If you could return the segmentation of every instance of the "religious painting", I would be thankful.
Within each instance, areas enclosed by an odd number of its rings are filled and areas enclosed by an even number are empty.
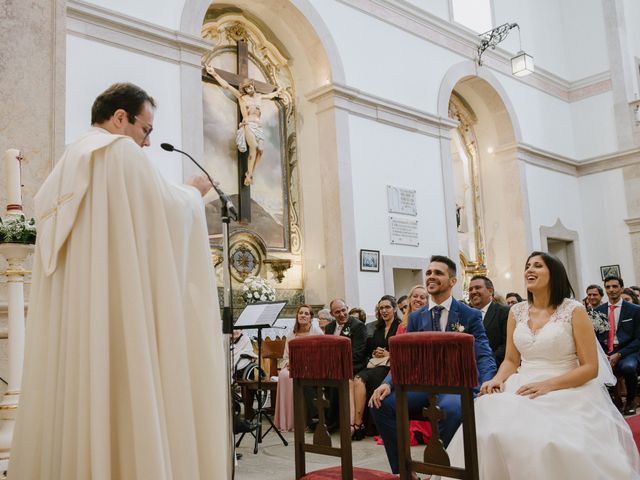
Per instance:
[[[379,272],[380,265],[379,264],[380,252],[376,250],[370,250],[360,249],[360,271]]]
[[[606,277],[611,276],[615,276],[619,278],[621,277],[620,266],[618,265],[609,265],[605,266],[601,266],[600,268],[602,281],[604,281]]]

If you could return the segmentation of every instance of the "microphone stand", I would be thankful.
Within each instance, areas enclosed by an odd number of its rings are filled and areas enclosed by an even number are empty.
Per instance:
[[[228,405],[227,418],[231,421],[229,444],[230,445],[232,478],[235,478],[236,448],[233,430],[233,401],[231,389],[232,382],[231,345],[232,340],[233,322],[231,280],[229,256],[230,258],[229,226],[231,220],[237,220],[237,213],[233,204],[229,198],[212,179],[208,173],[192,156],[168,143],[162,143],[160,147],[166,151],[176,151],[186,156],[204,173],[221,200],[222,246],[223,268],[223,300],[222,333],[226,336],[224,340],[224,346],[227,359],[226,363],[228,392]]]

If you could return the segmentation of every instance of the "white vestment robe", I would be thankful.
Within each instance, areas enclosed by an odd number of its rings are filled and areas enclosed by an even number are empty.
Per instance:
[[[226,479],[229,475],[227,387],[220,316],[202,199],[196,188],[169,184],[132,139],[94,128],[68,148],[35,197],[38,238],[34,255],[33,278],[26,329],[25,357],[21,396],[9,466],[10,480],[197,480]]]

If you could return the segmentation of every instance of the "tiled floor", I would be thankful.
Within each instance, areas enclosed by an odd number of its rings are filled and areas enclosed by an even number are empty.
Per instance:
[[[253,455],[254,438],[246,435],[238,451],[244,455],[237,465],[235,478],[239,480],[290,480],[294,478],[295,469],[293,445],[293,433],[282,433],[289,445],[285,447],[275,433],[270,432],[259,446],[258,454]],[[390,472],[383,446],[375,444],[372,437],[367,437],[364,441],[352,442],[353,462],[354,466],[365,467]],[[307,454],[307,471],[338,465],[340,460],[336,457],[324,456],[315,454]],[[339,444],[339,435],[335,433],[332,437],[333,446]],[[422,447],[413,447],[421,452]],[[422,453],[413,453],[416,457]]]

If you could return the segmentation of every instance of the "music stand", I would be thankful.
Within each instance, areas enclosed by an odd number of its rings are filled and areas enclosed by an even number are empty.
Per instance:
[[[262,442],[263,438],[272,430],[277,434],[285,446],[289,445],[273,422],[270,416],[264,407],[265,402],[262,401],[266,396],[267,391],[262,389],[262,377],[261,373],[262,353],[262,329],[267,328],[272,328],[276,322],[281,311],[287,303],[286,301],[277,301],[275,302],[263,302],[247,305],[234,324],[234,329],[244,330],[251,329],[256,329],[258,333],[258,382],[256,396],[258,403],[258,407],[254,414],[253,419],[256,419],[257,428],[256,433],[250,432],[255,437],[254,454],[258,453],[258,444]],[[271,426],[262,434],[262,420],[264,417]],[[243,439],[247,432],[244,432],[234,446],[238,447]]]

